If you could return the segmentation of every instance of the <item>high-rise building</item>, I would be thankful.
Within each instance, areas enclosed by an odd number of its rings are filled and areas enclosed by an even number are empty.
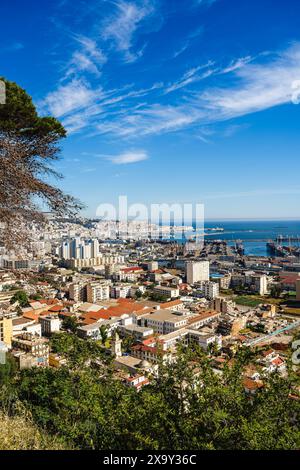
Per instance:
[[[91,257],[93,258],[97,258],[95,257],[99,256],[99,243],[98,239],[93,239],[91,242]]]
[[[64,241],[60,248],[59,252],[59,256],[64,259],[69,259],[71,255],[70,252],[70,245],[68,241],[65,242]]]
[[[72,283],[69,287],[69,296],[70,300],[74,300],[76,302],[82,302],[86,301],[87,295],[87,289],[86,284],[82,283]]]
[[[252,286],[254,291],[259,293],[259,295],[266,295],[268,291],[267,278],[267,276],[263,274],[259,274],[252,276],[251,279]]]
[[[209,281],[210,272],[209,267],[209,261],[188,261],[186,264],[186,269],[187,283],[190,284],[195,284],[196,282],[205,281]]]

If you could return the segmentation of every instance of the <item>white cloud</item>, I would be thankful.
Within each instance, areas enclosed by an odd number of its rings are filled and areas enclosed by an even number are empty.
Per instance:
[[[62,85],[55,91],[48,94],[43,103],[47,110],[56,117],[61,117],[71,112],[73,112],[86,107],[92,105],[99,92],[98,90],[92,90],[84,80],[74,79],[66,85]]]
[[[149,158],[147,152],[143,151],[130,151],[114,156],[108,156],[107,159],[108,159],[113,163],[118,165],[135,163],[138,162],[147,160]]]
[[[152,3],[148,0],[143,1],[138,3],[130,2],[123,0],[117,0],[116,4],[117,10],[115,14],[106,21],[102,35],[103,39],[108,40],[112,40],[118,50],[124,53],[126,62],[132,62],[142,55],[142,50],[136,52],[132,52],[133,35],[138,29],[145,18],[152,14],[154,10]]]
[[[243,67],[247,64],[254,60],[251,56],[245,56],[247,57],[240,58],[236,60],[233,60],[228,66],[223,69],[222,69],[220,73],[227,74],[225,73],[230,73]]]
[[[107,58],[103,51],[97,45],[96,41],[83,35],[79,35],[73,37],[81,47],[79,49],[75,50],[70,61],[67,66],[67,71],[64,78],[68,78],[72,75],[75,75],[79,73],[86,72],[90,73],[98,77],[101,75],[101,67],[107,62]]]
[[[116,120],[105,121],[97,125],[98,132],[115,134],[125,137],[130,137],[178,131],[191,126],[204,126],[261,111],[283,104],[292,103],[292,97],[294,92],[293,85],[300,78],[300,43],[296,43],[287,49],[272,56],[263,57],[265,63],[255,63],[239,59],[231,73],[226,75],[231,82],[220,87],[201,89],[185,95],[180,104],[147,104],[135,109],[129,109],[126,115],[121,116]],[[170,86],[174,89],[184,86],[195,77],[195,73],[190,71],[188,76]]]
[[[208,90],[199,97],[199,105],[209,109],[209,116],[213,119],[228,119],[271,108],[282,104],[291,103],[293,83],[300,77],[300,43],[296,43],[285,51],[278,53],[276,58],[263,64],[248,63],[235,71],[236,78],[240,80],[236,86],[228,88],[219,88],[212,90]]]
[[[173,58],[175,59],[176,58],[188,49],[192,42],[197,39],[200,35],[202,35],[204,31],[204,27],[202,25],[188,35],[186,40],[182,46],[173,54]]]
[[[209,61],[207,64],[196,67],[189,70],[177,81],[167,87],[165,91],[166,94],[175,91],[184,87],[194,82],[196,82],[204,79],[207,78],[215,72],[213,69],[210,69],[205,72],[201,74],[198,74],[199,71],[209,67],[213,65],[213,61]]]
[[[46,96],[43,105],[47,112],[63,119],[63,123],[70,132],[78,132],[88,128],[90,135],[115,135],[125,138],[136,138],[141,136],[180,131],[184,129],[194,127],[201,138],[207,138],[199,129],[217,123],[292,102],[294,92],[293,85],[300,80],[300,43],[295,43],[286,49],[272,54],[265,55],[261,54],[254,58],[247,56],[231,61],[227,67],[210,66],[212,62],[189,70],[178,80],[165,86],[161,82],[144,89],[134,89],[134,84],[116,90],[94,89],[86,80],[76,78]],[[205,82],[201,82],[201,86],[196,86],[198,82],[209,76],[214,75],[215,84],[220,82],[221,86],[209,87]],[[98,53],[92,43],[87,43],[94,55]],[[192,90],[187,86],[193,84]],[[178,89],[178,93],[170,94]]]
[[[165,106],[156,104],[148,107],[136,108],[131,114],[127,113],[116,121],[104,122],[97,125],[97,132],[100,134],[116,134],[122,137],[134,137],[142,135],[151,135],[176,131],[186,127],[196,122],[199,116],[199,112],[194,110],[192,107],[182,106]]]
[[[189,42],[187,41],[182,47],[174,52],[173,57],[174,58],[176,58],[187,50],[189,46]]]

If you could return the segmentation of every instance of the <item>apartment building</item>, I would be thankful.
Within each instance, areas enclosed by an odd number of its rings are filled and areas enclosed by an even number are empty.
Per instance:
[[[12,338],[12,345],[15,351],[15,357],[19,359],[19,364],[24,367],[35,366],[44,366],[44,367],[49,365],[49,347],[48,340],[32,334],[27,332],[25,332]],[[27,356],[19,353],[22,352],[26,354]]]
[[[123,298],[127,298],[130,294],[131,286],[129,285],[119,285],[115,286],[111,286],[110,289],[110,294],[111,298],[116,298],[114,299]]]
[[[205,281],[209,281],[210,273],[210,268],[209,261],[188,261],[186,264],[186,271],[187,283],[190,284],[195,284],[196,282]]]
[[[70,300],[72,300],[76,302],[85,302],[87,299],[87,287],[85,283],[72,283],[69,287],[69,296]]]
[[[207,299],[212,300],[219,296],[219,284],[215,282],[207,281],[203,281],[201,282],[200,282],[196,292],[201,294]]]
[[[146,326],[153,329],[156,333],[161,334],[167,334],[173,332],[178,329],[182,328],[187,325],[189,316],[179,315],[171,312],[170,310],[160,309],[156,313],[148,314],[141,318],[141,325]]]
[[[100,301],[107,300],[109,299],[110,295],[110,289],[108,284],[106,283],[92,282],[94,283],[90,283],[86,286],[87,298],[87,302],[92,303],[96,303]]]
[[[180,293],[178,288],[174,287],[160,286],[156,286],[154,289],[154,293],[157,294],[173,299],[179,297]]]
[[[268,292],[267,276],[263,274],[257,274],[253,276],[252,275],[251,281],[252,289],[260,295],[266,295]]]
[[[49,316],[41,316],[39,319],[41,326],[42,331],[42,335],[46,336],[50,336],[53,333],[60,331],[61,324],[61,320],[57,316],[51,315],[47,315]]]
[[[71,259],[65,260],[65,266],[72,269],[77,268],[79,269],[84,268],[102,266],[109,265],[124,264],[124,256],[105,255],[101,255],[94,258],[85,258]]]
[[[218,312],[224,313],[226,313],[224,314],[233,312],[236,306],[236,304],[231,300],[226,299],[224,298],[218,297],[214,299],[211,305],[214,310]]]

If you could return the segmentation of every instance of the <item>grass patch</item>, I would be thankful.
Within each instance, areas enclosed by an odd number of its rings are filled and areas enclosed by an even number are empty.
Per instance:
[[[262,300],[255,297],[247,296],[239,296],[234,299],[236,303],[236,304],[251,307],[256,307],[262,303]]]

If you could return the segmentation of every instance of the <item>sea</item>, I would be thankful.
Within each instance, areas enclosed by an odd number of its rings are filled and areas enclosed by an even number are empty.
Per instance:
[[[245,249],[245,254],[251,256],[267,256],[267,249],[266,245],[268,241],[274,240],[280,236],[291,238],[299,237],[299,241],[291,241],[284,243],[299,246],[300,246],[300,219],[298,220],[212,220],[207,220],[204,225],[205,236],[205,240],[226,240],[230,245],[234,245],[237,240],[242,241]],[[192,232],[185,234],[187,238],[192,237],[196,234]],[[223,231],[218,231],[206,230],[219,228]],[[180,234],[177,239],[181,239]]]

